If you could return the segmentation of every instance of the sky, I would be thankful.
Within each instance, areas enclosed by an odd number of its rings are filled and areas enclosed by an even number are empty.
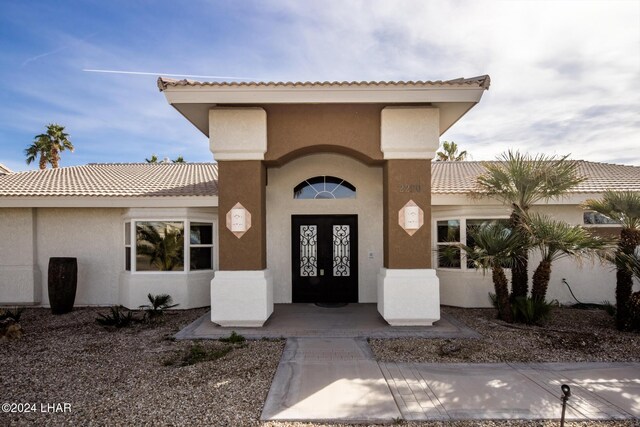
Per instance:
[[[437,80],[490,74],[491,86],[478,105],[440,138],[455,142],[475,160],[491,160],[509,148],[533,154],[569,154],[575,159],[640,165],[640,0],[568,1],[479,0],[367,1],[275,1],[144,1],[140,0],[50,1],[0,0],[0,162],[14,171],[36,169],[38,164],[26,165],[24,151],[50,122],[64,125],[75,147],[75,153],[63,152],[61,166],[101,162],[140,162],[154,154],[174,159],[181,154],[187,161],[212,161],[207,138],[168,104],[156,84],[157,76],[170,74],[214,76],[270,81],[322,81]],[[86,69],[144,72],[151,75],[96,73]]]

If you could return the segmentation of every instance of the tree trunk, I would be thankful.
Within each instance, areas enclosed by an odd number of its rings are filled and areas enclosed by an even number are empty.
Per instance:
[[[632,272],[625,267],[619,265],[616,275],[616,328],[619,330],[624,330],[628,328],[630,323],[630,312],[629,301],[631,296],[633,285],[633,277]],[[640,230],[631,229],[627,228],[623,228],[621,232],[621,237],[619,242],[618,251],[627,255],[632,255],[639,244],[640,246]]]
[[[42,170],[46,169],[46,162],[47,164],[46,157],[42,154],[40,154],[39,163],[39,169]]]
[[[48,290],[51,309],[53,314],[63,314],[72,311],[75,299],[77,284],[77,258],[60,258],[52,257],[49,262],[48,271]]]
[[[524,246],[514,253],[515,257],[513,266],[512,267],[512,300],[518,297],[527,297],[528,291],[528,249],[525,244]],[[515,207],[510,218],[510,222],[515,232],[520,233],[523,237],[527,234],[522,230],[523,226],[522,222],[523,222],[522,214],[516,211]]]
[[[532,299],[540,301],[545,301],[546,295],[547,290],[550,279],[551,269],[551,262],[547,260],[542,260],[539,265],[536,269],[533,275],[532,282]]]
[[[508,281],[503,269],[499,266],[494,266],[492,269],[492,275],[498,308],[499,318],[507,322],[512,323],[513,319],[511,305],[509,298]]]
[[[51,162],[52,168],[58,168],[59,166],[59,150],[58,150],[54,148],[51,151]]]

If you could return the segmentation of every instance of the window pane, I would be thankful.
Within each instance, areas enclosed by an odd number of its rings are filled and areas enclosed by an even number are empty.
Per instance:
[[[126,247],[125,250],[125,270],[127,271],[131,271],[131,247]]]
[[[184,224],[181,222],[138,222],[136,225],[136,248],[137,252],[136,263],[136,271],[184,271]]]
[[[212,235],[212,223],[193,223],[192,221],[190,228],[190,244],[213,244]]]
[[[460,220],[449,220],[447,221],[437,221],[437,242],[460,242]]]
[[[355,198],[356,188],[351,184],[338,177],[328,176],[317,176],[303,181],[294,188],[294,199],[332,199]]]
[[[212,259],[212,247],[196,247],[194,248],[190,248],[190,266],[191,270],[210,270],[213,268]]]
[[[125,225],[125,245],[130,245],[131,243],[131,224],[130,222],[126,222]]]
[[[460,268],[461,264],[460,257],[461,253],[460,248],[454,246],[446,245],[441,245],[437,247],[438,257],[438,267],[445,268]]]

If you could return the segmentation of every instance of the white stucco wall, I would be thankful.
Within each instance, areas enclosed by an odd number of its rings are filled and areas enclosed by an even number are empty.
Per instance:
[[[554,262],[547,295],[548,300],[557,300],[561,303],[575,303],[567,287],[562,282],[563,277],[567,280],[577,298],[582,302],[600,303],[604,301],[615,302],[615,273],[610,264],[603,264],[597,260],[593,261],[585,260],[579,261],[566,258]],[[443,269],[438,268],[437,272],[440,282],[441,304],[465,307],[491,307],[487,294],[494,291],[490,270],[485,275],[480,271],[469,270]],[[508,217],[510,210],[500,205],[486,206],[475,204],[460,206],[434,206],[432,222],[434,240],[433,244],[435,248],[436,231],[435,227],[438,220],[467,218],[476,219]],[[544,204],[533,208],[533,210],[576,225],[583,223],[583,210],[577,205]],[[529,260],[530,279],[540,260],[539,254],[531,253]],[[437,265],[436,254],[434,250],[434,265]]]
[[[122,209],[89,209],[48,208],[37,210],[37,243],[38,263],[42,272],[42,305],[50,304],[47,289],[48,277],[47,276],[49,257],[76,257],[78,261],[78,275],[75,305],[110,305],[118,303],[118,276],[124,265]]]
[[[0,209],[0,304],[36,304],[40,302],[42,293],[40,271],[37,262],[34,242],[36,234],[36,210],[30,208]]]
[[[291,214],[358,214],[358,258],[359,278],[358,297],[360,302],[375,302],[377,298],[377,276],[383,264],[383,209],[382,167],[370,167],[346,156],[334,154],[314,154],[297,159],[279,168],[269,168],[268,173],[268,184],[266,188],[267,252],[267,266],[273,275],[274,303],[288,303],[292,302],[291,227]],[[321,175],[330,175],[345,179],[356,187],[357,195],[355,199],[323,200],[293,200],[293,188],[305,179]]]

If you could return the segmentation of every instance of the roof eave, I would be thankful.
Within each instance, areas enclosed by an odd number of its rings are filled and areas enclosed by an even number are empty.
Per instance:
[[[220,85],[190,84],[179,85],[167,84],[162,77],[158,79],[159,88],[164,94],[168,102],[190,122],[204,134],[209,137],[208,111],[218,104],[235,105],[280,104],[333,104],[348,103],[352,104],[365,103],[396,104],[431,104],[441,109],[443,119],[440,126],[441,135],[478,103],[489,86],[489,75],[434,84],[392,84],[384,83],[330,84],[254,84]]]

